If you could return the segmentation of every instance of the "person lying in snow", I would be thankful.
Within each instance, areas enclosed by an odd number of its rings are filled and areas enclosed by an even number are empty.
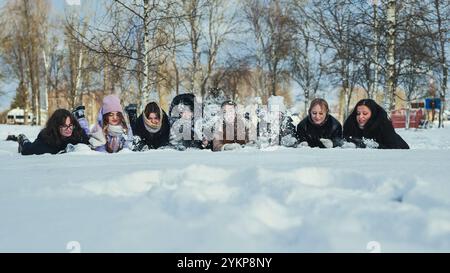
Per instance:
[[[169,111],[170,123],[171,127],[169,140],[170,146],[178,150],[186,150],[187,148],[204,149],[208,146],[208,141],[202,137],[202,122],[201,118],[195,116],[194,110],[195,106],[200,107],[196,100],[195,94],[186,93],[178,95],[172,100]]]
[[[244,117],[236,113],[236,104],[231,101],[224,101],[221,106],[223,117],[219,124],[217,129],[215,132],[213,140],[213,151],[223,151],[239,149],[250,142],[250,130],[248,127],[248,123]]]
[[[119,99],[116,95],[109,95],[104,97],[102,106],[99,112],[98,118],[98,122],[94,127],[90,135],[89,143],[91,144],[92,148],[98,151],[111,153],[115,153],[130,146],[133,139],[132,129],[127,125]]]
[[[340,146],[342,142],[342,126],[339,121],[329,114],[329,108],[328,104],[324,99],[316,98],[311,103],[308,112],[308,116],[301,121],[297,126],[297,138],[299,143],[298,147],[303,147],[310,146],[308,147],[331,148]]]
[[[83,144],[89,144],[89,139],[86,133],[72,113],[65,109],[57,109],[48,120],[45,127],[40,132],[34,142],[30,142],[26,136],[22,134],[15,136],[11,135],[6,139],[18,141],[19,146],[17,151],[23,155],[40,155],[48,153],[51,154],[56,154],[65,152],[68,147],[72,145]]]
[[[343,134],[346,141],[359,148],[399,149],[409,149],[408,144],[396,133],[390,120],[385,110],[372,99],[363,99],[358,102],[352,112],[346,120],[344,124]]]
[[[297,142],[295,135],[296,135],[295,128],[292,118],[288,115],[286,107],[284,104],[284,98],[281,96],[271,96],[268,100],[267,111],[259,111],[259,117],[257,125],[257,134],[259,147],[278,145],[289,147],[294,147]]]
[[[149,102],[146,106],[144,111],[138,118],[134,119],[134,123],[130,118],[131,127],[133,128],[134,139],[133,144],[133,151],[144,151],[150,149],[157,149],[169,145],[170,126],[169,119],[167,115],[163,109],[155,102]]]

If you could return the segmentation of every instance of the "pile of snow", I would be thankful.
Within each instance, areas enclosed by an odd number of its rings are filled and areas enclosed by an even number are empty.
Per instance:
[[[450,151],[450,123],[443,129],[413,130],[398,130],[413,149],[403,150],[280,148],[276,147],[260,150],[252,148],[229,152],[157,150],[139,153],[124,151],[117,154],[103,154],[87,150],[81,146],[73,153],[59,155],[21,156],[17,153],[17,143],[3,141],[8,134],[24,133],[33,140],[39,131],[38,127],[0,125],[0,213],[2,220],[0,227],[0,252],[68,252],[65,246],[78,242],[83,252],[284,252],[368,252],[368,246],[379,245],[382,252],[409,251],[429,251],[448,252],[450,248],[450,188],[448,183]]]

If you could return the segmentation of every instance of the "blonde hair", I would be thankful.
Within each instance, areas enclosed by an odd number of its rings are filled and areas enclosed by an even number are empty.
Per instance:
[[[312,110],[312,108],[318,105],[323,109],[321,110],[325,110],[328,115],[329,111],[329,107],[327,101],[321,98],[315,98],[315,99],[311,101],[310,106],[308,112],[308,114],[310,114]]]

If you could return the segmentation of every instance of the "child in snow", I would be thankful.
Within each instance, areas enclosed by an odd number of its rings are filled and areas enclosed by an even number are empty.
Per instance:
[[[396,133],[390,120],[385,110],[372,99],[363,99],[358,102],[352,112],[346,120],[344,124],[343,134],[346,141],[359,148],[399,149],[409,149],[408,144]]]
[[[299,123],[297,127],[297,137],[300,147],[304,147],[309,146],[309,147],[330,148],[340,146],[342,141],[342,126],[339,121],[329,114],[329,108],[328,104],[324,99],[316,98],[311,103],[308,112],[308,116]]]
[[[57,109],[48,120],[44,129],[42,129],[34,142],[30,142],[26,136],[22,134],[15,136],[8,136],[7,140],[14,140],[19,142],[18,152],[24,155],[39,155],[48,153],[52,154],[56,154],[65,152],[67,147],[71,145],[81,144],[89,144],[88,139],[89,139],[84,130],[80,125],[76,118],[68,110],[62,109]]]
[[[121,107],[119,98],[115,95],[108,95],[103,99],[103,103],[98,116],[98,122],[93,129],[90,136],[89,142],[93,148],[97,151],[112,153],[116,153],[124,148],[128,148],[133,138],[132,131],[127,124]]]

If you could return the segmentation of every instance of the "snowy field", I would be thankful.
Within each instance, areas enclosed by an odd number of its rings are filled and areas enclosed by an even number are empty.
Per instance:
[[[39,131],[37,127],[12,126],[0,125],[0,252],[70,252],[66,247],[79,244],[82,252],[369,252],[370,248],[384,252],[450,252],[450,122],[445,129],[398,131],[411,146],[412,150],[300,149],[276,148],[265,150],[246,149],[231,152],[191,151],[181,152],[169,150],[138,153],[123,151],[118,154],[103,154],[83,149],[73,153],[60,155],[24,156],[17,155],[17,143],[3,141],[8,134],[26,133],[33,140]]]

